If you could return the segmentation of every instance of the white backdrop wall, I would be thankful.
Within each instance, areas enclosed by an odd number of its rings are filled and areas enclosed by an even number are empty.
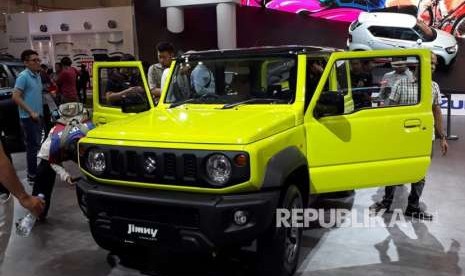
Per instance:
[[[8,16],[7,25],[7,30],[9,38],[9,53],[18,57],[23,50],[28,48],[32,48],[39,51],[44,62],[50,65],[64,56],[68,56],[71,58],[78,56],[90,56],[96,52],[99,48],[101,53],[107,53],[116,52],[134,54],[135,50],[134,45],[134,40],[133,7],[115,7],[95,9],[51,12],[36,13],[14,14]],[[115,28],[110,28],[108,24],[109,19],[117,23]],[[65,23],[69,29],[65,32],[59,27]],[[84,29],[84,23],[87,22],[91,25],[91,29]],[[41,26],[47,26],[47,32],[41,31]],[[27,37],[27,41],[25,43],[23,37]]]
[[[8,52],[14,56],[19,58],[22,51],[29,48],[31,44],[30,40],[29,29],[29,14],[23,13],[25,14],[13,14],[7,15],[7,23],[6,21],[7,26],[8,46]]]

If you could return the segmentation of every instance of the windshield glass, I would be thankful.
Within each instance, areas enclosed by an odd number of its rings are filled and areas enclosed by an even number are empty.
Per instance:
[[[427,42],[432,41],[435,39],[435,35],[433,29],[424,23],[420,21],[414,26],[414,29],[420,36],[423,41]]]
[[[19,65],[13,65],[9,66],[9,67],[12,72],[15,78],[16,77],[20,74],[18,73],[21,73],[25,68],[25,66]]]
[[[297,66],[296,57],[274,56],[270,57],[259,57],[216,59],[191,60],[177,61],[164,103],[171,103],[173,107],[183,103],[196,104],[234,104],[240,102],[244,104],[270,104],[274,103],[289,104],[294,101]]]

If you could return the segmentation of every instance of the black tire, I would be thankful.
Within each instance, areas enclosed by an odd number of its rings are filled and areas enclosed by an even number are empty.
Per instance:
[[[121,261],[121,260],[119,256],[110,252],[110,253],[107,254],[107,259],[106,257],[107,262],[111,268],[113,268],[119,265]]]
[[[447,72],[450,71],[451,67],[452,67],[452,63],[451,63],[448,65],[445,64],[445,60],[441,56],[437,56],[438,62],[437,68],[441,71],[443,72]]]
[[[452,30],[452,34],[456,37],[465,38],[465,15],[464,15],[460,17],[455,23]]]
[[[257,248],[258,260],[257,265],[258,275],[263,276],[289,276],[294,274],[297,268],[302,238],[302,228],[291,227],[289,228],[281,227],[277,229],[275,220],[266,233],[257,240]],[[303,208],[303,200],[301,192],[295,185],[290,185],[283,193],[283,194],[279,207],[290,210]]]

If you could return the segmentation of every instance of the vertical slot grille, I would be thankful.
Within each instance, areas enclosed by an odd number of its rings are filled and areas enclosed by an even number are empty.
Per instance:
[[[137,153],[134,151],[127,151],[126,154],[127,173],[135,176],[136,175],[137,175],[139,165]]]
[[[175,178],[176,174],[176,155],[171,153],[165,153],[164,156],[164,173],[165,177],[174,178]]]
[[[184,168],[184,177],[189,179],[194,181],[197,175],[197,167],[196,156],[191,154],[185,154],[184,156],[183,154]]]
[[[124,172],[124,164],[119,151],[117,150],[112,150],[111,149],[110,154],[111,172],[114,174],[118,174],[122,172]]]

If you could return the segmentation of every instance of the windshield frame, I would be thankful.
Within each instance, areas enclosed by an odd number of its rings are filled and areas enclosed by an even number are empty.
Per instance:
[[[161,96],[158,104],[167,108],[180,101],[172,101],[168,100],[169,94],[174,80],[173,76],[179,69],[182,63],[188,62],[191,63],[201,61],[208,63],[209,61],[221,63],[221,60],[224,63],[231,61],[237,62],[251,60],[262,60],[266,62],[268,58],[269,60],[286,59],[292,59],[294,63],[292,66],[295,74],[293,77],[293,91],[288,92],[293,94],[288,102],[283,103],[283,99],[276,99],[276,102],[264,101],[251,102],[250,105],[267,105],[271,104],[278,105],[285,105],[292,106],[300,97],[298,94],[299,76],[299,66],[301,66],[299,59],[300,56],[306,56],[304,53],[290,52],[285,53],[277,53],[255,54],[250,53],[242,54],[238,54],[234,56],[227,56],[223,57],[195,54],[191,55],[181,56],[173,60],[168,72]],[[184,104],[193,104],[199,106],[207,105],[216,108],[233,103],[244,101],[244,99],[230,101],[226,101],[229,95],[225,93],[217,96],[223,97],[221,101],[214,102],[202,101],[189,101]],[[247,98],[251,98],[253,97],[250,93]],[[190,95],[187,99],[193,99]],[[215,96],[216,94],[218,90],[215,90]],[[226,72],[226,68],[224,68],[224,72]],[[289,80],[284,81],[289,83]]]

